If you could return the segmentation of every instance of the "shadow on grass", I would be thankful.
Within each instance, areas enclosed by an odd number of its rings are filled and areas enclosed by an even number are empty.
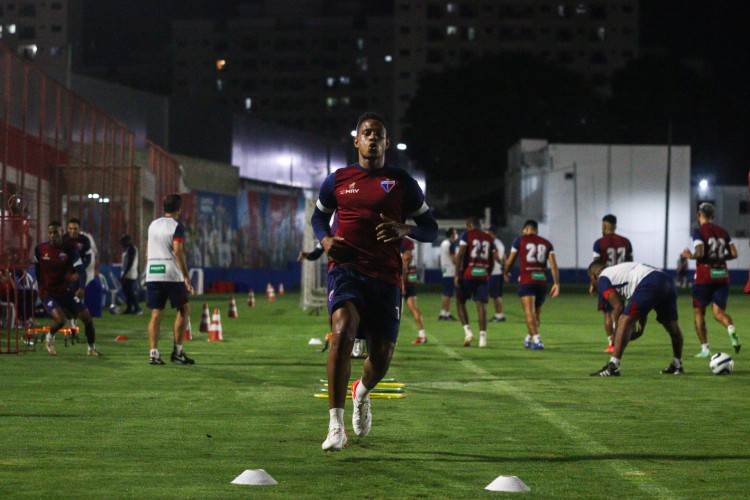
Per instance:
[[[525,457],[513,456],[496,456],[480,455],[445,452],[431,452],[433,453],[416,454],[412,453],[401,456],[390,454],[381,458],[371,457],[358,457],[348,458],[344,461],[355,463],[363,463],[385,461],[412,461],[451,462],[498,463],[507,462],[539,462],[556,463],[610,460],[623,460],[632,461],[641,460],[683,462],[723,460],[750,460],[750,455],[724,455],[652,454],[622,453],[607,453],[599,455],[542,456],[529,456]]]

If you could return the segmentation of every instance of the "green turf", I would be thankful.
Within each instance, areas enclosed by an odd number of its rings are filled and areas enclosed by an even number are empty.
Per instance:
[[[407,384],[405,400],[373,400],[373,430],[365,440],[352,437],[350,401],[345,414],[351,443],[341,454],[321,452],[328,424],[327,400],[313,398],[325,376],[325,356],[307,342],[314,336],[323,339],[329,330],[326,315],[316,316],[300,311],[298,294],[287,294],[270,303],[262,298],[252,310],[239,303],[240,320],[227,319],[228,301],[225,296],[197,297],[192,303],[195,340],[186,344],[186,352],[198,362],[194,367],[147,365],[146,317],[106,316],[96,320],[102,359],[86,357],[84,344],[66,348],[58,341],[58,357],[52,358],[44,350],[0,357],[0,497],[114,498],[210,498],[269,497],[300,498],[476,498],[497,496],[483,488],[500,475],[518,475],[531,489],[528,498],[740,498],[750,491],[747,424],[750,407],[750,364],[744,351],[735,357],[735,373],[721,378],[710,374],[707,361],[692,358],[699,349],[688,294],[680,295],[681,324],[686,336],[685,377],[659,375],[672,358],[668,336],[652,318],[645,335],[627,349],[620,378],[601,379],[587,376],[606,363],[605,338],[594,299],[563,286],[563,295],[545,304],[541,330],[547,350],[533,353],[522,348],[525,331],[519,303],[512,288],[506,292],[507,323],[490,323],[488,348],[462,348],[463,331],[456,322],[437,322],[439,295],[422,291],[419,297],[429,340],[426,345],[410,345],[418,330],[407,312],[389,376]],[[197,330],[203,301],[222,310],[224,342],[209,342]],[[748,297],[733,289],[729,309],[750,352]],[[264,469],[279,482],[278,486],[237,486],[229,483],[246,469]],[[713,350],[732,351],[726,333],[710,318],[709,337]],[[165,337],[161,351],[167,360],[172,342]],[[476,336],[476,312],[471,303],[469,310]],[[355,375],[361,371],[362,360],[352,360]],[[128,342],[114,342],[117,335],[129,336]]]

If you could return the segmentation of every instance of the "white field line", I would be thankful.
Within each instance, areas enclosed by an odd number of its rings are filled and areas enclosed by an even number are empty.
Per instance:
[[[614,451],[592,437],[573,424],[565,420],[553,410],[536,401],[521,390],[509,383],[499,380],[490,381],[493,392],[506,394],[528,407],[532,412],[540,416],[553,426],[559,429],[568,438],[577,443],[580,448],[594,455],[607,454],[614,454]],[[678,496],[668,489],[654,482],[640,470],[630,465],[627,460],[617,459],[607,459],[606,462],[613,472],[627,482],[633,483],[644,493],[659,498],[677,498]],[[489,378],[493,378],[492,374],[471,361],[466,360],[454,349],[439,342],[435,342],[442,352],[454,359],[458,359],[465,368],[479,376]]]

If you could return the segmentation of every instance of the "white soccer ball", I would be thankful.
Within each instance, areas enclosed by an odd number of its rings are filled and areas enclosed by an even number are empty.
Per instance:
[[[728,353],[715,353],[711,358],[709,366],[712,372],[716,375],[724,375],[731,374],[734,366],[734,362],[732,358]]]

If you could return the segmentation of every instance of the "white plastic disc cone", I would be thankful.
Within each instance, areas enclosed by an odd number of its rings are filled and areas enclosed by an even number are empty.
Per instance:
[[[317,338],[311,338],[308,343],[308,345],[322,345],[323,343],[321,339]]]
[[[516,476],[500,476],[484,488],[487,490],[492,491],[517,492],[523,492],[530,491],[530,488],[521,480]]]
[[[232,484],[251,485],[276,485],[279,483],[263,469],[259,469],[255,470],[246,470],[231,482]]]

